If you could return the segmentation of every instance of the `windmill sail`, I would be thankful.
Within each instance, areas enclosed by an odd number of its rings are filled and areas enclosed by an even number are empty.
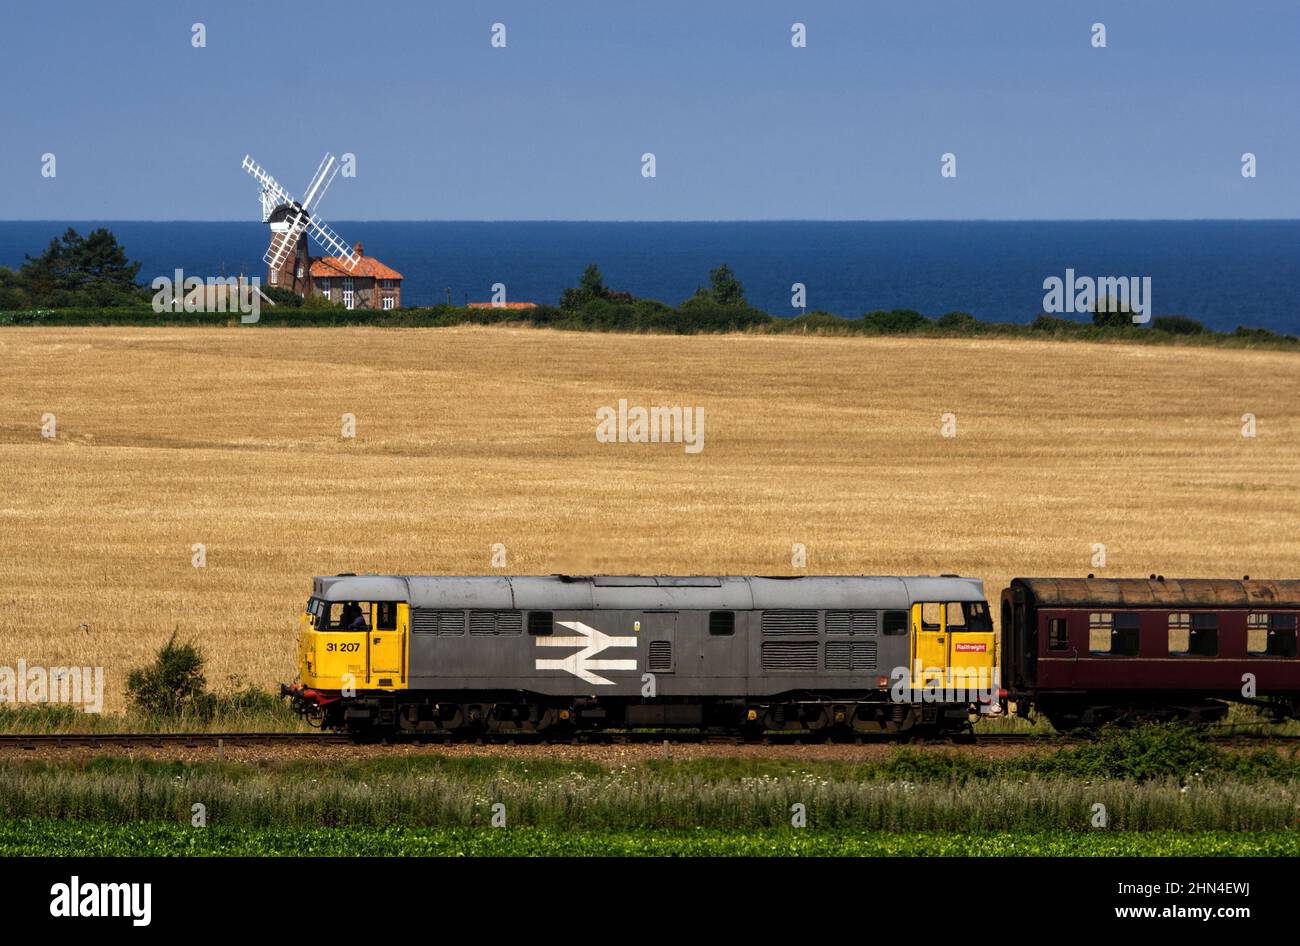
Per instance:
[[[307,225],[308,217],[304,211],[299,210],[289,222],[288,226],[282,230],[274,230],[271,243],[264,257],[265,261],[274,269],[279,269],[285,258],[294,250],[301,235]]]
[[[241,166],[262,185],[261,199],[263,208],[263,223],[268,222],[271,214],[277,205],[296,205],[297,201],[268,173],[253,161],[250,156],[246,155]]]
[[[321,247],[338,258],[351,273],[361,259],[337,233],[323,221],[314,217],[313,213],[340,169],[333,155],[327,152],[308,185],[304,202],[298,201],[247,154],[241,166],[263,186],[260,195],[263,213],[263,223],[271,223],[272,239],[263,260],[273,269],[278,270],[290,253],[294,251],[302,234],[308,231]],[[281,220],[272,221],[272,216],[283,207],[286,213]]]
[[[308,219],[305,225],[318,244],[342,261],[350,272],[354,270],[360,259],[352,249],[323,221],[314,217]]]

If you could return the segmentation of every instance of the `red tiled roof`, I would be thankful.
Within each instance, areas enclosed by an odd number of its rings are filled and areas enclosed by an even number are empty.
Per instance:
[[[311,258],[310,275],[314,278],[359,277],[372,277],[378,279],[403,279],[402,275],[374,258],[362,256],[353,270],[349,271],[345,261],[336,257],[325,257]]]
[[[537,307],[537,304],[529,302],[506,302],[502,303],[482,302],[472,302],[468,304],[468,308],[494,308],[517,309],[527,309]]]

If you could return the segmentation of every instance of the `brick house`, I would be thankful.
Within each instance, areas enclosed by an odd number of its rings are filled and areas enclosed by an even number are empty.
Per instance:
[[[300,237],[294,251],[287,255],[278,270],[268,267],[267,284],[291,290],[305,296],[320,296],[349,308],[386,309],[400,308],[402,275],[374,258],[366,257],[361,243],[355,243],[354,252],[360,259],[356,267],[349,273],[346,263],[338,257],[312,257],[307,254],[307,238]]]

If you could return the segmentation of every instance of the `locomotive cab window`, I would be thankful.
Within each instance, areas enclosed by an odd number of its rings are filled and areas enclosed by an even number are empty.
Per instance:
[[[391,631],[397,629],[397,602],[377,602],[375,606],[375,630],[382,631]]]
[[[553,612],[545,611],[531,611],[528,616],[528,634],[536,636],[547,636],[553,634]]]
[[[1101,656],[1137,656],[1139,652],[1139,616],[1135,613],[1101,612],[1090,614],[1089,629],[1089,649],[1091,654]]]
[[[922,629],[926,631],[936,631],[940,630],[942,617],[942,604],[935,602],[926,602],[921,605],[921,621]]]
[[[987,603],[981,602],[954,602],[948,604],[946,613],[947,625],[953,631],[989,632],[993,631],[993,626]]]
[[[709,616],[709,634],[713,636],[732,636],[735,632],[735,613],[730,611],[710,611]]]
[[[891,636],[901,636],[907,634],[907,614],[903,611],[885,611],[883,615],[882,627],[884,635]]]
[[[1064,618],[1051,618],[1048,623],[1048,632],[1047,639],[1049,651],[1066,651],[1069,647],[1069,641],[1068,620]]]
[[[1297,656],[1297,615],[1284,613],[1251,613],[1248,617],[1248,652],[1250,656],[1260,656],[1293,658]]]
[[[316,620],[316,629],[335,631],[366,631],[370,630],[371,602],[321,602],[322,606]]]

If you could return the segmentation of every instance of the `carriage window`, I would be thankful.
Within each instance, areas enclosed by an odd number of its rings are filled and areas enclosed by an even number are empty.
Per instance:
[[[1168,620],[1168,654],[1173,655],[1186,655],[1189,651],[1189,646],[1191,631],[1191,613],[1170,613]]]
[[[1089,651],[1094,654],[1110,652],[1113,623],[1112,614],[1107,612],[1090,614],[1089,623]]]
[[[1297,656],[1297,618],[1296,614],[1276,613],[1251,613],[1248,617],[1248,654],[1254,656],[1289,657],[1293,658]]]
[[[730,611],[712,611],[709,615],[709,634],[715,636],[730,636],[735,634],[735,613]]]
[[[1217,656],[1219,651],[1218,638],[1218,615],[1211,613],[1192,614],[1190,637],[1189,635],[1188,653],[1195,656],[1212,657]]]
[[[1048,627],[1048,651],[1063,651],[1068,649],[1069,644],[1068,623],[1066,618],[1054,618],[1049,620]]]
[[[942,605],[936,602],[928,602],[921,605],[921,621],[923,630],[932,631],[940,630]]]
[[[544,636],[553,634],[553,612],[534,611],[529,613],[528,624],[528,631],[529,635]]]
[[[1091,653],[1097,655],[1126,656],[1136,656],[1139,651],[1139,616],[1135,613],[1123,613],[1101,612],[1091,614],[1089,626],[1089,648]]]
[[[900,636],[907,634],[907,614],[903,611],[885,611],[883,617],[883,634],[890,636]]]

